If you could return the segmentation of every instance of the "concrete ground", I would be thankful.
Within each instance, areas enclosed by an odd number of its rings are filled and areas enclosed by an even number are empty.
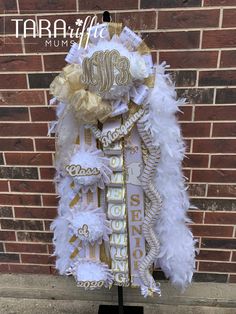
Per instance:
[[[4,298],[0,298],[0,313],[3,314],[71,314],[97,314],[98,312],[99,303],[90,301],[66,300],[62,300],[24,299]],[[201,306],[168,305],[160,305],[144,305],[144,314],[232,314],[236,313],[236,308],[220,308]]]
[[[53,276],[49,275],[4,274],[0,274],[0,314],[77,314],[98,314],[98,309],[100,304],[117,304],[117,286],[110,289],[104,289],[89,291],[76,287],[74,279],[70,277]],[[124,304],[133,306],[142,305],[144,308],[144,314],[236,314],[236,284],[204,283],[194,283],[183,293],[175,289],[168,282],[161,282],[162,292],[162,297],[156,296],[152,298],[143,298],[140,294],[140,289],[124,288]],[[113,310],[111,314],[115,314]]]

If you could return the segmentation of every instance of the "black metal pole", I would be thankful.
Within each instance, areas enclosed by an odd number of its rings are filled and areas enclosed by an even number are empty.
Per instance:
[[[118,302],[119,314],[124,314],[123,298],[123,288],[122,286],[118,286]]]

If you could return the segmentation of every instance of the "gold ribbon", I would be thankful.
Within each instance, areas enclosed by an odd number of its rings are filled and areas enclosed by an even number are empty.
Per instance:
[[[78,250],[77,246],[70,256],[70,259],[74,259],[78,254],[79,252],[79,248]]]
[[[81,83],[80,78],[82,71],[81,66],[78,64],[70,64],[63,68],[62,72],[57,76],[55,78],[50,85],[50,94],[52,94],[59,100],[65,102],[69,102],[75,91],[85,88],[85,85]]]
[[[122,30],[122,23],[116,23],[110,22],[108,25],[109,35],[110,33],[110,38],[114,37],[113,36],[113,35],[117,34],[115,35],[120,35],[120,34]]]
[[[70,203],[69,207],[70,205],[70,208],[72,208],[77,204],[80,199],[80,198],[79,194],[77,194]]]
[[[112,108],[108,101],[104,101],[101,97],[95,94],[90,92],[83,89],[76,92],[75,93],[71,99],[71,106],[73,107],[75,114],[76,118],[80,121],[90,124],[96,124],[98,120],[103,123],[108,117],[112,111]]]

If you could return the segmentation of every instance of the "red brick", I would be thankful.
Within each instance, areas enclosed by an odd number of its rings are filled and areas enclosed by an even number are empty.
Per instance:
[[[212,136],[215,137],[236,137],[236,123],[231,123],[227,122],[229,123],[214,123],[213,126],[213,131]]]
[[[0,89],[22,89],[27,88],[26,75],[24,74],[0,74]]]
[[[13,265],[9,264],[9,272],[16,273],[23,273],[40,274],[50,274],[50,267],[48,266],[30,265],[26,265],[16,264]]]
[[[81,1],[79,5],[80,12],[82,10],[90,10],[92,11],[97,10],[101,11],[102,10],[119,10],[126,9],[124,10],[131,9],[137,9],[138,7],[138,0],[120,0],[115,2],[111,0],[96,0],[96,2],[92,0],[88,0],[84,1]]]
[[[51,121],[56,119],[55,109],[52,107],[32,107],[31,109],[31,113],[32,121]]]
[[[181,127],[183,134],[184,137],[209,137],[210,133],[210,124],[208,123],[181,123]]]
[[[41,202],[40,195],[34,195],[16,194],[0,194],[0,203],[3,205],[41,205]]]
[[[44,166],[48,165],[52,165],[52,155],[49,153],[5,153],[6,164],[11,165],[44,165]]]
[[[49,254],[53,254],[54,252],[54,245],[49,244],[47,245],[48,247]]]
[[[236,180],[236,171],[230,170],[193,170],[192,178],[192,182],[201,182],[224,183],[234,183]]]
[[[14,207],[15,215],[16,218],[23,218],[48,219],[53,219],[57,216],[57,212],[56,208],[50,208],[42,207],[38,208],[26,207]]]
[[[202,47],[205,48],[218,48],[235,47],[236,43],[236,30],[211,30],[206,31],[203,31]]]
[[[167,52],[160,52],[159,57],[160,61],[165,61],[173,68],[213,68],[217,66],[217,62],[218,52],[216,51],[189,51],[185,50],[187,51]]]
[[[38,38],[40,37],[35,38],[31,37],[27,37],[23,39],[24,41],[26,53],[54,53],[63,52],[68,53],[72,39],[68,36],[67,38],[63,38],[59,36],[58,35],[56,39],[52,38],[51,39],[46,37]],[[68,45],[66,44],[62,45],[61,43],[62,39],[65,43],[67,40]],[[51,46],[45,44],[49,41],[52,43]],[[58,45],[59,42],[59,47]]]
[[[229,278],[229,283],[236,283],[236,275],[230,275]]]
[[[198,88],[191,88],[193,89],[187,88],[189,89],[178,89],[177,92],[178,97],[182,98],[186,98],[188,103],[197,104],[212,104],[213,102],[213,89],[211,88],[206,88],[202,89]]]
[[[47,253],[47,245],[41,244],[33,244],[15,243],[5,243],[6,252],[16,252],[37,253]]]
[[[193,148],[193,152],[200,153],[235,153],[236,151],[236,140],[230,139],[194,139]]]
[[[209,106],[196,106],[195,109],[195,120],[198,121],[205,121],[224,120],[236,120],[236,110],[235,106],[213,106],[215,107]]]
[[[191,225],[191,229],[195,237],[196,236],[200,236],[223,237],[232,237],[233,233],[233,226],[221,226],[203,225]]]
[[[8,182],[6,181],[1,180],[0,183],[0,191],[3,192],[8,192],[9,188],[8,190]]]
[[[55,168],[40,168],[40,174],[42,179],[54,179],[55,173]]]
[[[204,260],[221,261],[229,261],[230,257],[230,252],[228,251],[219,251],[205,250],[201,250],[199,254],[196,256],[197,260]]]
[[[51,12],[49,13],[58,12],[63,12],[76,11],[76,0],[68,0],[65,2],[64,0],[50,1],[46,0],[42,0],[38,2],[28,0],[24,0],[19,2],[20,13],[29,13],[29,12],[33,13],[37,13]]]
[[[19,263],[20,259],[19,261],[19,255],[17,254],[1,253],[0,254],[0,262],[7,263]]]
[[[53,25],[57,19],[62,19],[65,21],[67,29],[69,29],[69,26],[72,30],[73,28],[76,32],[77,27],[75,24],[75,23],[78,18],[84,21],[86,18],[87,17],[92,15],[90,14],[81,14],[80,12],[73,14],[64,14],[63,12],[59,12],[63,14],[38,15],[37,17],[39,21],[39,19],[44,19],[48,20],[51,24],[51,29],[53,32]],[[98,22],[102,20],[102,14],[97,13]],[[46,30],[42,30],[42,34],[48,36],[48,31]],[[88,26],[89,25],[86,25],[86,29]],[[79,38],[77,36],[78,40],[79,42]],[[87,23],[89,24],[89,20]]]
[[[32,139],[26,139],[18,138],[12,139],[6,138],[8,139],[0,139],[0,146],[3,151],[30,151],[34,150],[33,146],[33,142]],[[1,127],[1,131],[2,133],[2,129]],[[14,125],[15,127],[15,124]]]
[[[48,138],[46,139],[35,139],[36,149],[38,151],[50,151],[54,152],[55,150],[55,139],[53,138]]]
[[[58,197],[55,195],[44,195],[42,196],[43,200],[43,206],[57,206],[58,204]]]
[[[184,1],[174,0],[141,0],[141,8],[164,8],[189,7],[200,7],[201,5],[202,0],[190,0],[183,2]]]
[[[123,12],[111,13],[111,16],[114,21],[118,21],[124,25],[134,30],[146,30],[155,29],[156,27],[156,12],[154,11],[140,11],[138,12],[132,12],[132,14],[129,13],[131,12]]]
[[[10,13],[17,13],[17,7],[16,0],[10,0],[6,1],[1,1],[0,4],[0,13],[5,13],[3,14]]]
[[[42,221],[34,220],[25,220],[7,219],[1,219],[1,227],[2,229],[11,230],[43,230],[43,223]]]
[[[236,252],[233,252],[232,259],[232,261],[236,261]]]
[[[7,106],[11,106],[18,105],[16,106],[35,105],[43,105],[45,104],[44,93],[43,91],[1,91],[0,94],[1,95],[0,100],[0,105]]]
[[[52,220],[46,220],[44,221],[45,229],[46,231],[50,231],[52,229],[50,229],[52,222]]]
[[[59,73],[53,73],[49,72],[51,73],[29,73],[28,76],[29,81],[29,85],[31,89],[38,88],[44,89],[49,88],[49,87],[51,83],[57,75]],[[51,110],[53,108],[49,107],[51,108],[47,107]],[[38,107],[34,108],[37,109],[37,108]]]
[[[61,71],[62,68],[66,65],[65,58],[66,54],[60,54],[56,55],[45,55],[43,56],[44,60],[44,64],[46,72],[47,71]]]
[[[199,270],[202,271],[207,271],[220,272],[224,272],[231,273],[235,272],[236,267],[236,263],[223,263],[217,262],[219,263],[211,262],[200,262],[199,266]]]
[[[206,184],[188,184],[189,189],[188,190],[189,195],[193,197],[200,196],[205,196],[206,186]]]
[[[188,105],[184,106],[180,106],[180,108],[179,106],[180,112],[177,113],[178,120],[181,121],[191,121],[192,115],[192,106],[187,106]]]
[[[198,10],[190,11],[192,10],[185,11],[187,10],[175,11],[160,11],[158,15],[158,29],[166,29],[171,28],[175,29],[182,28],[198,28],[217,27],[219,24],[219,16],[220,10],[215,9],[213,10]]]
[[[29,115],[28,108],[10,107],[0,107],[0,121],[29,121]]]
[[[202,223],[203,221],[203,212],[199,211],[194,211],[190,210],[192,211],[188,211],[188,217],[195,223]]]
[[[150,48],[154,50],[167,49],[191,49],[198,48],[199,46],[200,33],[197,31],[178,31],[174,32],[161,32],[143,33],[142,36]]]
[[[22,53],[22,45],[21,40],[20,38],[16,38],[11,36],[12,37],[2,37],[4,36],[0,37],[0,53],[3,54],[18,53]]]
[[[15,167],[1,167],[0,170],[0,176],[1,178],[16,179],[38,179],[38,169],[35,167],[19,167],[13,166]]]
[[[23,265],[24,263],[31,264],[52,264],[53,262],[53,258],[48,255],[30,254],[21,254],[21,258]]]
[[[235,168],[236,162],[236,155],[216,155],[211,157],[211,168]]]
[[[234,250],[235,248],[236,243],[236,239],[228,238],[229,239],[215,238],[202,238],[202,247],[205,248],[209,248],[226,249],[230,249]]]
[[[221,54],[220,66],[223,67],[236,67],[236,50],[231,50],[233,51],[228,50],[226,51],[222,51]]]
[[[48,131],[48,127],[46,123],[14,123],[14,126],[13,128],[11,123],[2,123],[0,124],[1,130],[1,135],[4,136],[46,136]]]
[[[52,182],[42,181],[17,181],[13,180],[15,181],[10,181],[11,191],[13,192],[32,193],[55,193],[55,191],[54,186]]]
[[[18,23],[18,30],[19,38],[23,33],[24,35],[24,30],[23,26],[25,21],[29,19],[34,21],[35,23],[36,19],[35,16],[31,15],[32,16],[27,15],[21,16],[20,17],[17,15],[9,15],[11,16],[5,15],[7,16],[0,16],[0,33],[4,35],[4,34],[9,35],[14,35],[15,38],[16,36],[16,21],[13,21],[13,19],[19,19],[23,20]],[[29,21],[27,25],[27,26],[32,27],[33,23],[34,22]],[[33,32],[32,30],[28,30],[27,33],[28,34],[32,34]]]
[[[235,0],[204,0],[204,5],[207,6],[234,6],[235,4]]]
[[[3,273],[8,273],[9,271],[9,265],[7,264],[0,264],[0,272]]]
[[[179,71],[173,71],[169,72],[172,80],[175,84],[176,87],[184,87],[195,86],[196,84],[196,77],[197,79],[196,71],[185,70],[181,70]]]
[[[186,139],[184,140],[186,153],[189,153],[190,152],[191,144],[191,140],[190,139]]]
[[[236,89],[234,88],[225,88],[223,89],[217,89],[216,98],[216,103],[219,104],[234,104],[236,101]]]
[[[187,154],[185,159],[184,160],[183,165],[184,167],[195,168],[206,168],[208,167],[208,163],[209,157],[208,155],[192,154]]]
[[[209,185],[208,187],[208,191],[207,195],[210,197],[219,197],[217,196],[224,197],[236,197],[236,186],[234,185]]]
[[[51,243],[53,235],[52,233],[46,232],[26,232],[18,231],[17,234],[18,241],[27,242],[36,242]]]
[[[215,213],[207,212],[205,214],[205,218],[204,222],[207,224],[214,224],[225,225],[223,224],[235,225],[236,223],[236,213],[231,213],[229,212],[225,213],[221,213],[213,212]]]
[[[22,71],[38,71],[42,70],[42,64],[40,56],[19,56],[13,55],[15,56],[0,56],[0,69],[2,72],[7,71],[15,71],[13,72]]]
[[[13,231],[0,231],[0,241],[15,241],[16,239],[15,232]]]
[[[224,9],[223,12],[223,18],[222,27],[229,28],[234,27],[236,26],[236,22],[235,18],[236,14],[236,9]]]
[[[200,71],[199,76],[199,86],[221,86],[236,85],[236,71],[232,70],[221,70],[217,71]]]
[[[186,169],[183,169],[183,174],[187,181],[189,180],[190,176],[190,170]]]

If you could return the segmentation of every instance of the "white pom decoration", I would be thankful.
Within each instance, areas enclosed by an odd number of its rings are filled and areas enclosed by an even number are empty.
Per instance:
[[[103,151],[99,150],[94,147],[80,147],[76,145],[71,157],[70,161],[69,166],[73,165],[78,166],[83,170],[90,169],[94,170],[96,168],[99,173],[92,175],[83,175],[73,176],[72,178],[75,184],[75,190],[82,190],[85,194],[89,190],[94,191],[98,187],[104,189],[106,184],[110,183],[110,179],[112,171],[109,167],[109,159],[105,157]]]
[[[76,264],[68,269],[68,274],[72,274],[74,276],[78,286],[82,286],[80,282],[84,283],[83,287],[92,290],[96,288],[96,283],[100,283],[101,282],[104,287],[110,287],[112,284],[113,280],[113,276],[112,271],[107,267],[109,266],[105,264],[97,261],[94,261],[86,259],[80,259],[79,261],[75,263]],[[86,285],[87,282],[94,283],[94,285]]]
[[[81,241],[93,244],[97,241],[100,245],[102,242],[102,240],[106,241],[110,240],[108,236],[111,232],[110,226],[110,222],[106,219],[106,215],[102,208],[97,208],[93,209],[91,204],[87,208],[83,208],[83,211],[78,212],[73,214],[67,219],[69,222],[69,227],[73,236],[74,233]],[[86,227],[83,233],[84,226]]]

